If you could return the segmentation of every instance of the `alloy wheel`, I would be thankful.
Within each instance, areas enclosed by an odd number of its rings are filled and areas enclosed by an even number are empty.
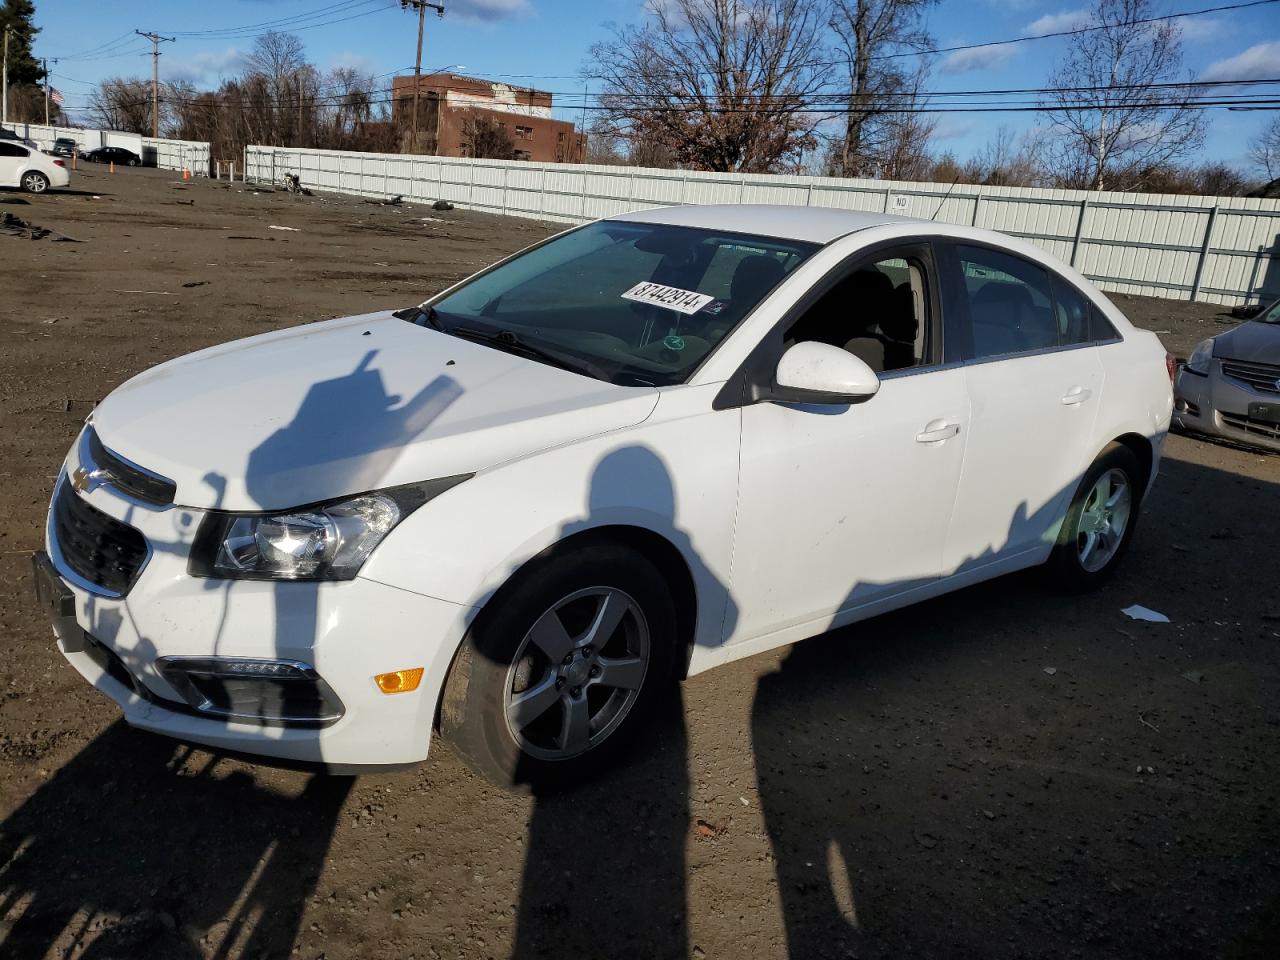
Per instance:
[[[600,586],[577,591],[556,602],[534,623],[521,642],[505,681],[504,708],[508,729],[525,753],[542,760],[567,760],[599,745],[617,729],[635,705],[649,667],[651,640],[645,616],[635,600],[619,588]]]
[[[28,173],[24,178],[23,185],[26,190],[33,193],[40,193],[44,192],[48,185],[47,180],[42,176],[36,173]]]
[[[1099,477],[1085,499],[1077,527],[1077,557],[1084,570],[1094,574],[1103,569],[1116,554],[1124,537],[1132,511],[1132,493],[1129,480],[1124,471],[1113,467]]]

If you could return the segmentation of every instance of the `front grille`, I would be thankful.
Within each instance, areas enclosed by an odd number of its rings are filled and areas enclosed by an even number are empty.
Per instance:
[[[88,450],[92,463],[108,475],[112,484],[125,493],[143,501],[162,506],[173,503],[176,492],[176,485],[173,481],[150,472],[126,460],[104,446],[92,426],[87,428]]]
[[[147,557],[146,541],[140,531],[113,518],[92,506],[76,494],[69,483],[63,482],[56,492],[52,514],[53,539],[63,560],[74,572],[87,581],[117,595],[125,595],[135,582]]]
[[[1267,438],[1273,440],[1280,441],[1280,424],[1254,419],[1244,415],[1224,413],[1221,416],[1225,424],[1233,428],[1250,434]]]
[[[1280,365],[1228,359],[1222,361],[1222,371],[1225,376],[1247,384],[1257,390],[1270,393],[1280,394]]]

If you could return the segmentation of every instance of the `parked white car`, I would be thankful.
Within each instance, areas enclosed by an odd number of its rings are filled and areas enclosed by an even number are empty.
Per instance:
[[[1045,564],[1062,587],[1089,588],[1110,574],[1126,548],[1159,459],[1171,412],[1169,358],[1153,334],[1137,330],[1082,276],[1026,242],[986,231],[882,215],[794,207],[718,206],[646,210],[566,231],[462,282],[419,307],[328,321],[218,346],[161,365],[121,385],[96,408],[58,478],[35,580],[68,660],[139,727],[207,745],[346,769],[423,760],[436,725],[478,771],[502,784],[578,776],[625,741],[674,679],[1022,568]]]
[[[20,187],[32,193],[42,193],[51,188],[59,188],[69,186],[70,174],[62,159],[49,156],[33,146],[14,140],[0,140],[0,187]]]

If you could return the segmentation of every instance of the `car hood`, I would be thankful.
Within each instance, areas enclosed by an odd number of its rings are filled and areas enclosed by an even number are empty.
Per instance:
[[[1280,325],[1253,321],[1249,321],[1223,334],[1216,336],[1213,353],[1215,357],[1273,364],[1280,364]]]
[[[108,396],[94,411],[93,424],[103,444],[120,456],[176,482],[175,502],[188,507],[257,510],[288,508],[368,490],[472,472],[560,444],[633,425],[647,418],[657,402],[657,389],[617,386],[408,323],[385,312],[322,322],[234,342],[169,361],[131,379]]]

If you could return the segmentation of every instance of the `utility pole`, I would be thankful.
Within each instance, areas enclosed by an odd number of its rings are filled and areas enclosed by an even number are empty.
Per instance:
[[[0,124],[7,124],[8,100],[8,65],[10,28],[6,26],[3,39],[3,57],[2,80],[0,84]]]
[[[152,137],[157,139],[159,134],[158,119],[158,59],[160,55],[158,44],[162,42],[175,42],[175,38],[167,38],[152,32],[145,33],[135,29],[135,33],[151,41],[153,48],[152,55],[153,59],[152,104]]]
[[[50,90],[50,78],[48,70],[48,62],[47,58],[42,58],[42,65],[44,73],[45,84],[44,86],[45,126],[49,126],[50,122],[50,110],[49,106]]]
[[[443,18],[445,10],[443,0],[438,3],[430,2],[426,0],[399,0],[403,9],[415,9],[418,13],[418,21],[417,49],[415,63],[412,116],[412,148],[415,152],[418,146],[419,106],[421,67],[425,11],[429,7],[436,10],[439,18]]]

